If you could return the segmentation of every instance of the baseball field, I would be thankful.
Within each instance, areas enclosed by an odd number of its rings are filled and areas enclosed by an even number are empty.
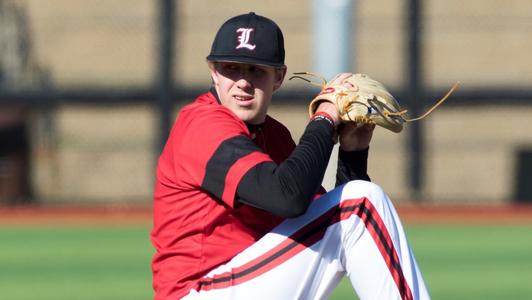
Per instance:
[[[149,240],[149,232],[151,223],[149,210],[137,209],[12,209],[0,209],[0,299],[13,300],[47,300],[148,299],[152,298],[150,266],[150,259],[153,252]],[[450,208],[418,207],[399,207],[411,243],[433,299],[532,299],[532,209],[528,207]],[[331,299],[356,299],[348,282],[344,280],[335,291]]]

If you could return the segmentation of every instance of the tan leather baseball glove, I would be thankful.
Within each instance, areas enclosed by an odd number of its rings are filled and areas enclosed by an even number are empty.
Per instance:
[[[371,124],[375,124],[397,133],[401,131],[404,123],[421,119],[425,117],[450,96],[450,94],[457,88],[458,82],[453,86],[449,92],[424,114],[419,117],[410,119],[406,117],[407,110],[401,109],[398,102],[382,84],[365,74],[354,74],[348,78],[341,84],[332,85],[327,83],[326,80],[315,74],[306,72],[296,73],[289,79],[299,78],[311,83],[322,87],[321,91],[311,102],[309,106],[309,114],[312,116],[316,112],[317,108],[322,101],[329,101],[336,105],[339,115],[343,122],[351,122]],[[314,76],[322,79],[323,84],[317,84],[304,76]]]

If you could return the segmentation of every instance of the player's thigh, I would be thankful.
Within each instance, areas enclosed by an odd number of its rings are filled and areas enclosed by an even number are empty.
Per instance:
[[[220,266],[212,271],[203,278],[199,287],[191,291],[188,299],[296,299],[301,298],[312,299],[328,293],[336,285],[343,275],[344,270],[339,259],[342,250],[341,235],[341,224],[329,221],[335,218],[334,214],[339,212],[336,208],[341,201],[341,188],[330,192],[313,202],[306,213],[300,217],[286,220],[255,243],[236,256],[226,264]]]

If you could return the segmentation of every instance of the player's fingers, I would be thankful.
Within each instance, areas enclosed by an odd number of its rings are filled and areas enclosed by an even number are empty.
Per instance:
[[[375,129],[376,125],[377,124],[365,124],[364,129],[368,131],[373,131]]]
[[[349,122],[348,128],[354,129],[357,132],[365,132],[363,131],[369,132],[373,131],[375,129],[376,125],[374,124],[359,122]]]

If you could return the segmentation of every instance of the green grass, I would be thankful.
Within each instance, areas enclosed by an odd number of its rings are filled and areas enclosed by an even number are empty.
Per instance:
[[[95,299],[152,299],[151,285],[150,258],[153,252],[149,243],[149,229],[140,227],[124,228],[78,228],[59,228],[55,227],[35,228],[0,228],[0,298],[13,300],[62,299],[68,300]]]
[[[532,226],[472,227],[466,228],[465,227],[435,227],[412,229],[411,240],[416,252],[419,252],[418,261],[425,275],[428,286],[436,299],[531,299],[532,291]]]
[[[126,227],[84,227],[80,226],[65,228],[57,226],[35,227],[0,227],[0,298],[12,300],[53,300],[138,299],[151,299],[153,294],[151,288],[150,259],[153,251],[149,242],[149,230],[148,226]],[[409,226],[406,230],[433,299],[530,299],[532,294],[532,226],[466,227],[437,225],[439,226]],[[356,299],[348,282],[344,280],[335,291],[331,300]]]

